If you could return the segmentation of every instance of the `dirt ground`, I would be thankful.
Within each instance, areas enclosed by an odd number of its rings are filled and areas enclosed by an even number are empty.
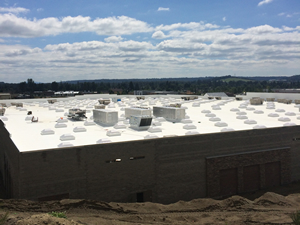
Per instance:
[[[242,196],[234,196],[221,200],[217,200],[205,198],[201,199],[197,199],[187,202],[181,201],[167,205],[149,202],[145,203],[111,203],[89,200],[76,200],[68,199],[59,201],[37,202],[25,200],[18,200],[12,199],[0,200],[0,218],[8,211],[9,215],[5,224],[32,225],[37,224],[70,225],[81,224],[122,225],[133,224],[137,225],[152,224],[216,224],[229,225],[233,224],[237,225],[242,224],[293,224],[290,215],[300,209],[300,184],[293,184],[288,186],[278,188],[273,190],[278,193],[270,192],[263,193],[263,191],[252,193]],[[50,215],[51,211],[61,212],[65,212],[67,218],[57,218]]]

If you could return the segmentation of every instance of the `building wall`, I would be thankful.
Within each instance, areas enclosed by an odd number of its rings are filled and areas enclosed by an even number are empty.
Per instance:
[[[104,144],[26,152],[20,152],[19,157],[19,174],[13,174],[13,180],[19,180],[19,194],[13,197],[32,199],[54,199],[63,196],[73,198],[81,198],[110,201],[133,202],[142,199],[148,201],[167,203],[175,202],[179,200],[189,200],[209,196],[219,196],[219,193],[209,192],[220,185],[221,179],[213,186],[207,182],[209,174],[208,158],[236,157],[242,154],[250,160],[255,152],[272,152],[264,157],[260,157],[260,164],[283,162],[285,166],[280,179],[281,184],[300,179],[300,144],[300,126],[287,127],[208,134],[175,137],[136,141]],[[272,157],[279,148],[285,151],[282,156]],[[9,155],[13,160],[16,155]],[[10,151],[10,147],[6,148],[6,152]],[[14,160],[14,164],[18,165],[18,161]]]
[[[4,187],[6,196],[10,198],[18,197],[19,195],[19,179],[20,175],[19,166],[19,151],[10,138],[10,134],[9,133],[5,128],[5,126],[2,120],[0,120],[0,179],[2,180]]]

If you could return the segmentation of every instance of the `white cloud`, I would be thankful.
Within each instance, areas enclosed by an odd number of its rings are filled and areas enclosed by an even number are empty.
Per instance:
[[[168,25],[160,25],[155,28],[157,30],[167,30],[184,29],[197,29],[201,30],[208,29],[212,29],[219,28],[219,26],[214,24],[206,23],[206,24],[202,21],[198,22],[183,23],[179,23]]]
[[[286,14],[283,12],[281,13],[279,13],[278,16],[284,16]]]
[[[226,17],[223,17],[222,20],[225,21],[226,21]]]
[[[43,8],[39,8],[38,7],[37,12],[41,12],[45,10]]]
[[[25,8],[19,7],[0,7],[0,12],[12,13],[16,14],[21,13],[26,13],[30,11],[30,10]]]
[[[81,16],[73,17],[70,16],[60,19],[52,17],[36,20],[38,19],[30,20],[26,18],[18,17],[12,14],[0,14],[0,37],[34,37],[58,35],[64,33],[94,32],[100,35],[129,35],[134,33],[151,32],[153,29],[145,22],[128,17],[124,16],[103,18],[97,18],[93,20],[89,17],[85,17]]]
[[[260,6],[266,4],[268,4],[272,2],[274,0],[264,0],[260,2],[259,1],[258,6]]]
[[[110,37],[103,39],[107,42],[119,42],[123,40],[124,39],[120,36],[110,36]]]
[[[157,11],[169,11],[171,9],[167,8],[159,7]]]
[[[152,38],[157,39],[163,39],[167,37],[162,31],[157,31],[153,33]]]

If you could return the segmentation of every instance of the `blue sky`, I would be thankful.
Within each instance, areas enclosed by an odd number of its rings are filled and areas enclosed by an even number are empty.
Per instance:
[[[192,77],[234,75],[241,76],[275,76],[300,74],[300,0],[212,0],[208,1],[200,0],[189,0],[183,1],[175,0],[155,1],[119,0],[103,1],[95,0],[59,1],[35,0],[17,1],[5,0],[0,3],[0,81],[18,83],[31,78],[37,82],[46,82],[85,79],[157,78],[174,77]]]

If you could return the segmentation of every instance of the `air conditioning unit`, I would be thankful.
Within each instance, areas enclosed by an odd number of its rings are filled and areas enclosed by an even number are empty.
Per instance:
[[[147,116],[151,117],[152,115],[151,109],[146,107],[133,107],[129,108],[125,108],[125,116],[128,120],[131,116]]]
[[[183,119],[185,119],[185,110],[184,108],[168,107],[158,107],[154,106],[153,109],[153,115],[157,117],[162,117],[169,121],[174,122],[179,122]]]
[[[150,116],[131,116],[129,121],[130,127],[131,128],[137,130],[148,130],[151,125],[152,121],[152,117]]]
[[[93,112],[93,118],[94,122],[99,123],[106,126],[113,126],[118,123],[118,113],[119,112],[110,110],[102,109],[94,109]]]

